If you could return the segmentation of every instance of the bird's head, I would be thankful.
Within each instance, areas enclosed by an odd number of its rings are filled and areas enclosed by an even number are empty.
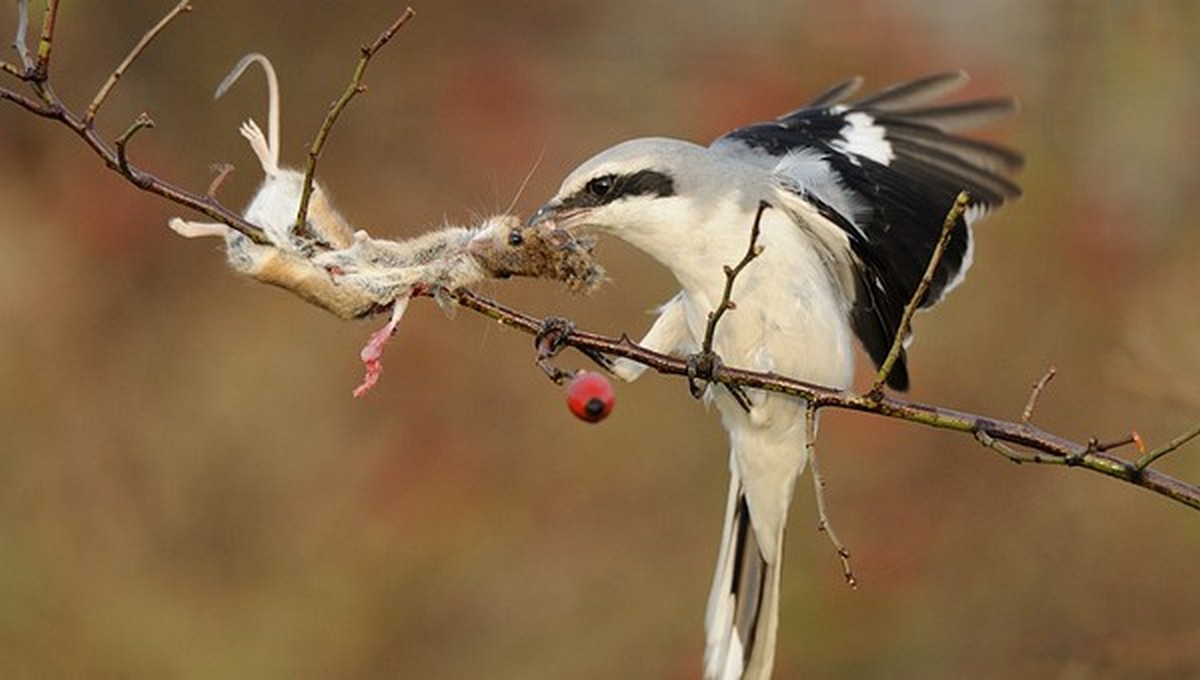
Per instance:
[[[529,217],[528,226],[552,223],[559,228],[571,230],[593,230],[612,234],[637,246],[647,246],[646,239],[653,241],[671,238],[694,207],[690,196],[695,195],[699,177],[707,163],[707,149],[690,143],[671,139],[649,138],[624,142],[589,159],[568,175],[553,198]]]

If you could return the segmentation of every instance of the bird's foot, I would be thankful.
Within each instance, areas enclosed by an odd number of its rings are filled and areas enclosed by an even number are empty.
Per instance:
[[[724,363],[719,355],[711,351],[705,351],[689,355],[687,359],[687,379],[689,390],[694,398],[700,398],[707,389],[710,383],[714,381]]]
[[[711,383],[715,382],[724,365],[719,355],[711,351],[690,354],[687,358],[687,379],[689,390],[693,397],[698,399],[702,397]],[[748,396],[740,386],[726,383],[724,386],[737,403],[748,413],[752,411],[752,405]]]
[[[569,320],[558,317],[548,317],[543,320],[541,328],[535,336],[535,347],[537,351],[537,364],[555,384],[560,384],[565,380],[571,378],[575,374],[563,370],[554,365],[552,361],[566,346],[566,341],[575,329],[575,324]]]

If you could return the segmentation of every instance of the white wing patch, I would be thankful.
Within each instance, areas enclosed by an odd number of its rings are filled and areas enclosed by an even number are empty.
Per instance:
[[[989,211],[989,206],[983,203],[973,203],[967,207],[963,214],[963,218],[967,226],[971,227],[977,222],[986,217]]]
[[[972,217],[972,211],[976,208],[986,208],[981,205],[973,205],[968,208],[964,217],[968,226],[967,232],[969,239],[959,267],[954,273],[934,300],[928,306],[936,304],[942,300],[964,280],[973,263],[975,244],[975,236],[970,228],[974,221],[984,214],[977,210]]]
[[[841,139],[830,142],[833,148],[852,157],[863,157],[887,166],[895,156],[892,146],[885,138],[886,129],[882,126],[876,125],[874,117],[864,112],[855,112],[845,115],[846,124],[840,131]]]
[[[959,267],[930,306],[941,301],[964,280],[973,263],[975,244],[975,237],[972,228],[974,224],[987,216],[989,212],[989,206],[981,203],[969,205],[962,216],[967,227],[968,243]]]

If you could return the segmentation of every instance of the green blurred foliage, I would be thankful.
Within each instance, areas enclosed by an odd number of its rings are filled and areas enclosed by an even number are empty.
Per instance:
[[[430,303],[416,303],[388,351],[382,384],[363,401],[348,396],[361,373],[356,353],[375,323],[341,323],[281,292],[232,277],[215,242],[181,240],[164,227],[176,208],[113,177],[68,133],[4,104],[0,109],[0,670],[4,678],[690,678],[699,674],[702,615],[724,502],[727,447],[717,424],[677,381],[651,377],[619,389],[615,416],[597,427],[575,421],[533,363],[528,339],[463,312],[450,321]],[[1026,197],[981,227],[973,276],[935,313],[917,318],[913,398],[1016,418],[1032,382],[1052,363],[1060,369],[1035,418],[1063,435],[1115,437],[1135,427],[1152,444],[1176,434],[1200,413],[1200,240],[1192,203],[1200,187],[1200,5],[1189,2],[659,2],[434,0],[371,65],[368,95],[351,104],[327,149],[320,173],[348,217],[375,232],[401,235],[507,208],[533,210],[573,165],[616,140],[659,133],[700,140],[795,107],[827,84],[861,72],[873,86],[950,67],[972,72],[971,95],[1018,94],[1024,103],[1021,119],[991,134],[1027,152]],[[827,413],[820,443],[834,521],[854,552],[861,589],[850,593],[816,524],[807,479],[799,486],[786,568],[778,677],[1175,678],[1200,676],[1200,534],[1194,512],[1083,471],[1012,466],[964,437],[860,415]],[[393,3],[274,2],[196,4],[124,78],[99,124],[113,138],[143,109],[159,123],[134,141],[133,157],[162,176],[201,189],[219,160],[240,166],[221,196],[239,206],[258,179],[236,124],[264,114],[265,93],[257,74],[214,103],[211,89],[243,52],[265,51],[283,79],[285,159],[295,164],[366,43],[401,9]],[[673,286],[665,272],[618,243],[602,244],[614,283],[585,301],[538,282],[498,283],[485,291],[536,314],[563,313],[598,331],[639,333]],[[53,74],[60,94],[79,106],[168,3],[64,2]],[[1195,445],[1162,463],[1168,473],[1200,481]],[[0,35],[15,29],[11,2],[0,18]]]

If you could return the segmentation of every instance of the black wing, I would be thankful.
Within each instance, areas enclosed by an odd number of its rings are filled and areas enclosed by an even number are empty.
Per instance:
[[[748,161],[774,168],[785,186],[816,206],[827,219],[846,232],[858,264],[858,288],[851,319],[854,330],[877,365],[884,360],[899,326],[903,309],[915,292],[937,242],[946,213],[962,189],[972,196],[966,214],[956,225],[921,307],[933,306],[960,281],[971,261],[971,222],[1020,194],[1020,188],[1006,177],[1022,167],[1022,156],[1001,146],[952,134],[954,130],[982,125],[1014,113],[1016,105],[1013,99],[989,99],[939,105],[935,101],[966,83],[962,72],[935,75],[896,85],[864,98],[846,103],[861,81],[856,79],[835,86],[802,108],[774,120],[737,129],[715,141],[712,147]],[[908,376],[902,360],[890,376],[889,384],[898,389],[907,388]]]

